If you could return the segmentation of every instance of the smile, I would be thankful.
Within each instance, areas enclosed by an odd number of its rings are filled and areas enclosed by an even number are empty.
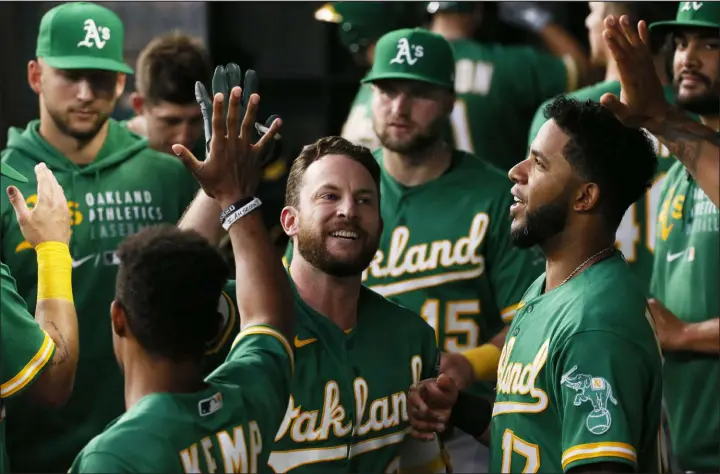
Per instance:
[[[339,230],[341,231],[337,231],[330,234],[332,237],[350,240],[357,240],[359,237],[358,233],[353,231],[343,230]]]

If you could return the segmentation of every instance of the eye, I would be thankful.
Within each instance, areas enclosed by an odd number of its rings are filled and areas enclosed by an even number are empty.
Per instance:
[[[372,202],[371,198],[365,197],[361,198],[358,198],[357,201],[360,204],[371,204]]]
[[[326,193],[322,195],[321,194],[321,199],[332,200],[336,200],[337,198],[337,196],[335,194],[331,193]]]

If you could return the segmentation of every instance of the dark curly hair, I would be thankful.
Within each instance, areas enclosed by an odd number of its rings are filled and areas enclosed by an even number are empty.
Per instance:
[[[228,279],[228,267],[219,252],[205,239],[194,231],[182,231],[169,223],[146,228],[128,238],[118,247],[117,254],[120,262],[116,280],[116,301],[124,309],[130,330],[144,349],[150,354],[176,361],[202,357],[208,344],[218,333],[222,319],[217,309],[222,289]]]
[[[563,151],[564,156],[579,176],[586,180],[597,184],[601,194],[599,204],[608,223],[615,228],[619,225],[626,210],[643,195],[651,185],[657,169],[657,157],[651,141],[644,130],[626,127],[607,109],[597,102],[589,100],[583,102],[560,95],[544,109],[546,119],[551,119],[570,137]]]

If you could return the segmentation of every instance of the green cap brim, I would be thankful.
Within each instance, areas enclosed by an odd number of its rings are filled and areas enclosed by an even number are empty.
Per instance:
[[[65,56],[61,57],[43,57],[44,62],[53,68],[66,70],[79,69],[102,70],[124,73],[129,74],[133,74],[133,69],[128,65],[122,62],[104,58],[98,58],[83,56]]]
[[[720,29],[720,25],[717,23],[695,20],[687,20],[685,21],[663,21],[654,23],[649,26],[650,32],[660,34],[667,33],[684,28],[701,28]]]
[[[419,75],[408,73],[393,72],[391,73],[370,74],[361,80],[361,83],[371,83],[383,80],[408,80],[426,83],[438,86],[450,90],[454,90],[454,84],[433,80]]]
[[[19,182],[26,183],[28,182],[27,178],[25,177],[9,165],[4,162],[0,162],[0,174],[7,177]]]

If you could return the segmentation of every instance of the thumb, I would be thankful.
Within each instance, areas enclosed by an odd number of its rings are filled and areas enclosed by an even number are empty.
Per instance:
[[[605,107],[611,111],[619,120],[623,121],[627,117],[629,113],[629,109],[626,104],[622,103],[619,98],[615,95],[610,93],[605,93],[600,99],[601,105]]]
[[[436,384],[443,392],[447,392],[451,391],[455,389],[455,383],[453,379],[449,376],[445,374],[440,374],[436,380]]]
[[[184,146],[179,144],[174,144],[172,147],[173,152],[177,155],[182,162],[186,169],[193,175],[197,173],[202,167],[202,163],[196,159],[194,155]]]
[[[19,189],[14,186],[9,186],[6,191],[9,198],[11,204],[16,214],[18,221],[24,220],[29,216],[30,212],[29,208],[28,208],[23,195]]]

